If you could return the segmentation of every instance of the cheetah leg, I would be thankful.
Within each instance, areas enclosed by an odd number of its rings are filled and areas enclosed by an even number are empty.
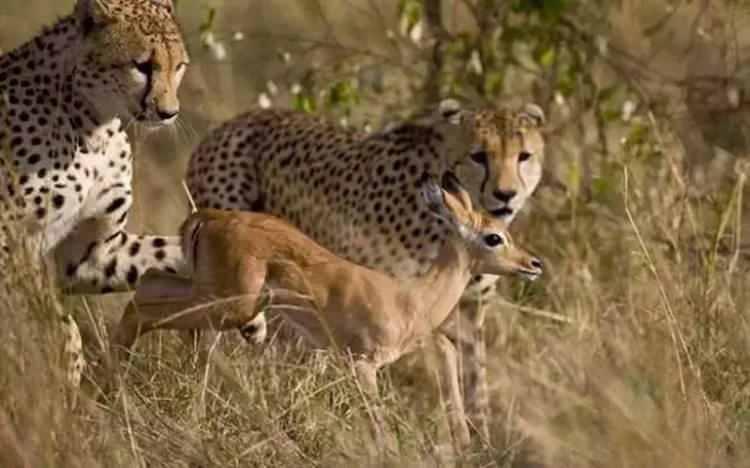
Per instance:
[[[477,319],[472,330],[472,339],[467,343],[462,343],[464,356],[463,378],[465,399],[467,406],[467,413],[472,425],[482,438],[489,440],[489,424],[488,420],[489,402],[489,397],[486,367],[486,345],[483,325],[487,307],[478,302],[474,302],[465,306],[463,310],[475,309],[477,315],[473,317]]]
[[[69,402],[72,409],[77,406],[77,394],[86,364],[84,355],[80,330],[73,316],[67,313],[63,313],[59,317],[63,340],[63,364],[66,380],[70,387],[71,394]],[[11,245],[20,249],[39,250],[37,237],[29,237],[22,240],[26,245],[17,242],[18,238],[13,236],[10,226],[6,220],[0,220],[0,256],[0,270],[5,270],[12,267],[9,262],[12,251]],[[44,274],[39,270],[38,275]],[[42,264],[36,265],[41,268]]]
[[[457,312],[465,317],[469,325],[466,331],[468,338],[459,341],[463,358],[462,377],[464,399],[469,420],[473,429],[485,440],[489,440],[489,426],[488,417],[489,405],[488,386],[486,370],[486,346],[483,326],[485,321],[486,313],[486,308],[481,299],[463,298]]]
[[[86,231],[94,221],[88,224],[84,223],[55,250],[55,260],[61,272],[62,286],[72,294],[99,294],[113,292],[124,292],[134,290],[145,272],[151,269],[188,276],[180,245],[180,238],[176,236],[168,237],[135,235],[121,230],[106,236],[92,236],[90,231]]]
[[[63,354],[64,358],[64,365],[66,369],[66,379],[72,390],[72,396],[70,402],[72,408],[77,407],[77,391],[80,386],[84,369],[86,364],[83,352],[82,338],[79,327],[71,315],[67,314],[61,317],[64,336]]]

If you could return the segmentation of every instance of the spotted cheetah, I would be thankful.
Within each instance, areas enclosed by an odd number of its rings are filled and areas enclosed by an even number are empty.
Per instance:
[[[194,152],[188,165],[187,184],[198,207],[255,211],[264,211],[287,219],[322,245],[348,260],[403,278],[422,275],[447,237],[444,226],[427,221],[431,217],[419,202],[418,184],[425,173],[436,178],[449,171],[458,175],[462,183],[489,213],[509,223],[538,184],[542,173],[544,143],[542,133],[544,114],[539,107],[529,104],[517,109],[485,110],[463,110],[453,100],[445,100],[434,113],[410,122],[392,125],[380,132],[368,136],[333,125],[322,119],[291,111],[277,110],[256,110],[237,117],[213,131]],[[442,331],[456,341],[461,341],[452,325],[459,322],[455,310]],[[481,370],[473,369],[473,382],[482,377]],[[477,340],[476,333],[463,340]],[[470,317],[469,323],[478,322],[477,317]]]
[[[128,290],[137,284],[142,273],[151,268],[180,273],[184,271],[178,238],[135,235],[124,231],[132,201],[132,151],[126,130],[133,124],[152,129],[172,124],[178,116],[180,106],[177,93],[189,60],[174,14],[173,0],[77,0],[73,13],[0,59],[0,147],[5,149],[0,160],[0,209],[21,226],[43,254],[54,259],[64,289],[73,293],[103,293]],[[13,249],[0,236],[0,246],[6,254]]]

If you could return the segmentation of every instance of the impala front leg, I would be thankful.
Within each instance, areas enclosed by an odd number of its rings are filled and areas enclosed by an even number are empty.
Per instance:
[[[372,421],[375,439],[380,451],[395,453],[396,449],[396,442],[390,435],[386,429],[386,423],[380,401],[377,384],[377,368],[375,364],[365,359],[359,359],[354,362],[354,368],[360,387],[365,395],[368,397],[366,402],[369,415]]]
[[[450,339],[445,335],[439,332],[435,332],[433,339],[435,345],[438,352],[441,393],[447,394],[447,402],[444,403],[450,426],[452,435],[456,444],[459,449],[466,447],[470,441],[470,437],[465,414],[459,381],[458,365],[456,349]]]
[[[483,325],[485,314],[485,308],[479,301],[462,299],[460,305],[456,305],[449,317],[440,328],[440,332],[451,341],[457,354],[460,387],[467,416],[472,428],[478,435],[486,440],[489,438],[489,427],[487,417],[487,412],[489,404],[485,363],[485,343],[483,331]]]

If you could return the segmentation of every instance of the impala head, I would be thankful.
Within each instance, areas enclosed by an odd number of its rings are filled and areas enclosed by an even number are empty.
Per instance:
[[[75,11],[77,26],[87,46],[80,58],[80,63],[76,70],[77,85],[103,117],[120,117],[133,118],[148,127],[156,127],[171,124],[176,120],[180,109],[178,90],[189,61],[187,52],[174,13],[173,0],[77,0]]]
[[[449,172],[443,178],[442,187],[430,179],[425,183],[422,192],[427,205],[434,215],[447,223],[468,247],[475,264],[475,270],[471,273],[501,275],[516,274],[532,281],[542,274],[543,264],[538,258],[514,244],[507,230],[507,222],[474,211],[469,193],[460,186],[455,176]]]
[[[545,122],[544,110],[534,104],[526,104],[518,108],[470,110],[461,109],[456,101],[448,99],[441,102],[436,111],[425,121],[443,135],[449,157],[455,164],[454,170],[463,186],[469,190],[473,198],[486,211],[496,218],[510,223],[541,180],[544,154],[544,143],[542,132]]]

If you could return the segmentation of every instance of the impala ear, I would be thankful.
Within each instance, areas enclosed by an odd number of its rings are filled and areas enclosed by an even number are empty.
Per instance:
[[[467,231],[467,226],[470,222],[471,212],[471,208],[467,209],[464,197],[465,191],[459,186],[450,186],[455,193],[442,187],[433,178],[427,178],[422,186],[421,193],[428,209],[436,217],[444,221],[454,228],[459,234],[464,235]]]
[[[441,183],[443,190],[453,195],[466,211],[473,212],[473,205],[470,194],[468,192],[462,185],[455,173],[451,171],[446,171],[443,175]]]
[[[423,184],[420,191],[423,199],[429,211],[435,216],[441,219],[448,221],[447,216],[447,211],[445,208],[445,202],[443,196],[443,191],[439,184],[425,174]]]

